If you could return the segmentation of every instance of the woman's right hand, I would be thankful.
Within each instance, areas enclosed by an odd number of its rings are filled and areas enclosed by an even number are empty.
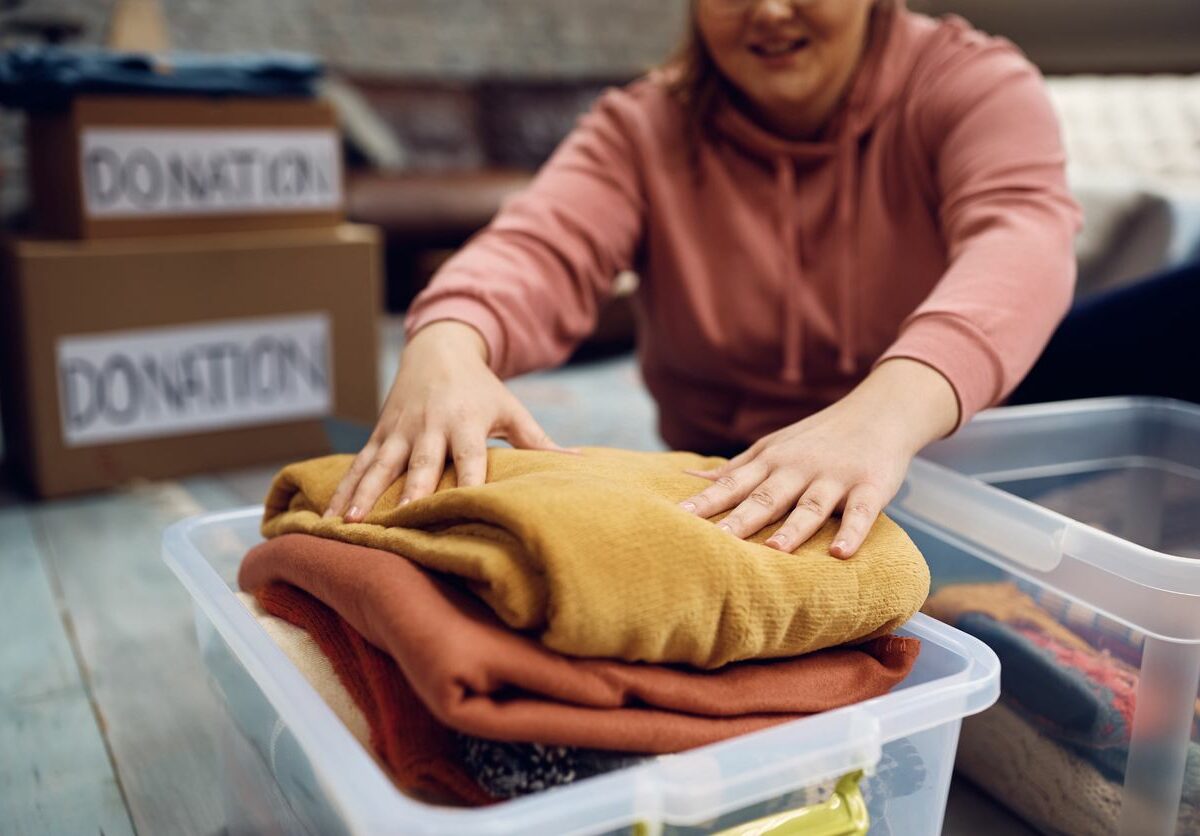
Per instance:
[[[454,462],[458,486],[483,485],[487,468],[486,441],[491,437],[503,438],[516,448],[561,450],[487,365],[487,347],[481,335],[471,326],[455,321],[437,321],[420,330],[402,353],[400,366],[374,431],[333,494],[325,516],[342,516],[346,522],[361,522],[382,494],[403,472],[408,474],[399,505],[431,494],[439,483],[449,454]]]

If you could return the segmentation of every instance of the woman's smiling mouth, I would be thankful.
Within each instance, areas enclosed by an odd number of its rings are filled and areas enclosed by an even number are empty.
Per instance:
[[[782,39],[750,44],[748,49],[757,56],[769,60],[786,58],[796,54],[809,45],[809,38]]]

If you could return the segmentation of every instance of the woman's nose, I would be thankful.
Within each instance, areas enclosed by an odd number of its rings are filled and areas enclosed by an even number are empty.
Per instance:
[[[791,18],[795,11],[795,3],[790,0],[760,0],[754,3],[753,15],[760,20],[766,21],[785,20]]]

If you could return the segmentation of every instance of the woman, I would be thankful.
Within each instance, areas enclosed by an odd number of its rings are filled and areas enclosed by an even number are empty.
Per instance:
[[[694,0],[690,40],[669,67],[599,100],[523,194],[509,202],[490,226],[447,263],[408,313],[409,343],[376,429],[331,501],[328,514],[359,521],[398,474],[408,471],[402,504],[432,492],[450,456],[460,485],[478,485],[486,479],[485,439],[494,435],[522,448],[559,449],[500,382],[505,377],[558,364],[589,331],[618,271],[639,272],[640,359],[646,383],[658,403],[662,436],[672,447],[738,455],[706,476],[713,484],[680,506],[706,518],[730,509],[721,526],[740,538],[787,517],[767,544],[791,552],[840,508],[842,520],[830,554],[850,558],[898,487],[915,452],[1010,393],[1032,364],[1070,303],[1074,280],[1073,239],[1080,213],[1067,191],[1058,126],[1037,72],[1010,44],[972,31],[962,20],[933,21],[886,0]]]

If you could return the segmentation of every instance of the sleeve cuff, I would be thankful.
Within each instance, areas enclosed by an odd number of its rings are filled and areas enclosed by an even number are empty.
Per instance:
[[[414,306],[405,319],[406,340],[410,340],[424,327],[438,321],[453,320],[469,325],[479,332],[487,347],[489,367],[499,375],[504,367],[506,343],[503,328],[497,315],[483,302],[467,297],[456,296],[436,300]]]
[[[889,359],[903,358],[915,360],[932,368],[946,378],[955,393],[959,408],[958,421],[953,431],[957,430],[978,412],[999,400],[1003,376],[1002,364],[984,336],[973,324],[957,316],[932,313],[919,316],[909,321],[898,338],[875,363],[873,367]]]

